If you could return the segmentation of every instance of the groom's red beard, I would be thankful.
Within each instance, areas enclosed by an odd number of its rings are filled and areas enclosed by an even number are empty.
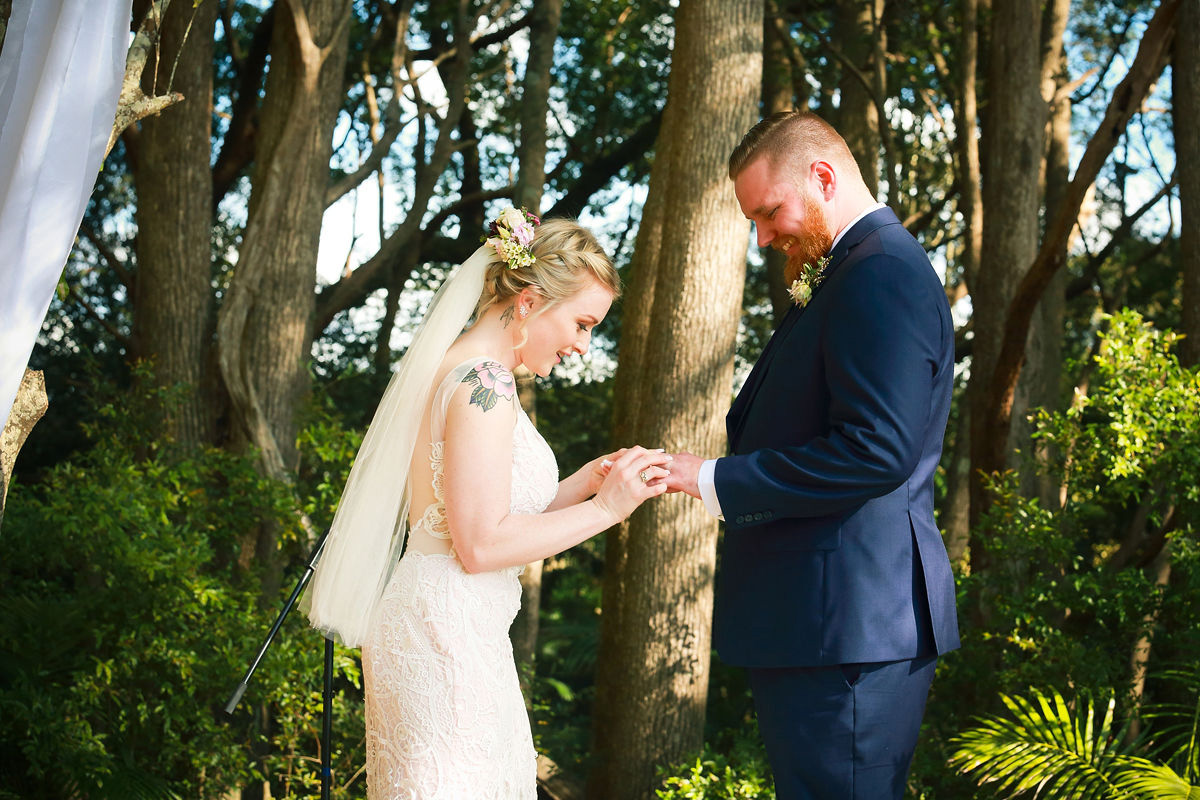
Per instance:
[[[827,255],[832,246],[834,236],[828,226],[823,210],[814,198],[806,192],[802,192],[801,196],[805,221],[800,232],[794,237],[795,241],[787,252],[787,260],[784,271],[785,285],[789,286],[800,277],[804,264],[815,266],[819,259]]]

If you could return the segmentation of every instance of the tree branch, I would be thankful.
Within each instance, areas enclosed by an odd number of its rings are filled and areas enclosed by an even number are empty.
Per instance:
[[[248,54],[238,68],[237,90],[231,113],[231,120],[213,168],[213,208],[217,206],[231,188],[245,167],[253,161],[258,128],[259,107],[258,102],[259,89],[263,83],[271,40],[273,35],[276,11],[273,5],[263,16],[255,30]]]
[[[129,294],[133,296],[135,289],[135,276],[125,269],[123,262],[103,239],[91,224],[85,219],[80,228],[80,232],[96,249],[109,267],[117,276]]]
[[[104,328],[112,337],[125,346],[127,352],[132,350],[133,340],[131,336],[119,329],[108,320],[99,315],[92,305],[83,297],[76,286],[69,286],[68,291],[71,297],[84,309],[85,313]]]
[[[232,11],[230,0],[220,0],[220,19],[232,62],[236,71],[240,73],[245,56],[237,40],[232,19]]]
[[[587,204],[588,200],[625,166],[650,150],[654,145],[662,120],[663,110],[660,109],[632,134],[610,151],[582,165],[579,177],[547,212],[545,216],[577,217]],[[558,173],[562,166],[561,161],[550,177]]]
[[[400,97],[403,85],[411,82],[415,87],[415,78],[404,79],[402,70],[408,59],[406,36],[413,0],[406,0],[394,16],[395,28],[393,39],[393,50],[389,70],[393,83],[393,96],[383,115],[383,126],[386,134],[373,143],[371,151],[355,171],[340,178],[327,189],[324,202],[327,208],[362,182],[369,175],[379,169],[402,130]],[[420,108],[413,119],[420,120]]]
[[[1177,175],[1173,175],[1171,179],[1149,200],[1131,215],[1126,217],[1118,228],[1114,230],[1105,246],[1088,260],[1082,275],[1070,283],[1066,290],[1066,298],[1069,300],[1079,296],[1093,287],[1096,281],[1100,267],[1104,264],[1120,244],[1127,240],[1136,222],[1171,191],[1177,184]]]
[[[1056,214],[1047,226],[1040,251],[1018,286],[1007,309],[1001,348],[988,388],[986,414],[982,423],[985,439],[981,453],[986,453],[979,467],[985,474],[1002,469],[1016,386],[1024,361],[1025,344],[1034,311],[1047,286],[1065,260],[1066,242],[1075,224],[1083,198],[1154,82],[1164,69],[1169,53],[1181,0],[1162,0],[1141,40],[1136,57],[1127,74],[1114,92],[1104,117],[1088,144]]]
[[[455,51],[457,55],[444,83],[447,96],[450,100],[446,115],[438,123],[438,134],[433,153],[427,164],[423,161],[424,143],[420,136],[414,153],[417,171],[411,206],[402,223],[381,245],[377,253],[351,273],[318,294],[314,318],[313,339],[326,328],[337,313],[360,301],[367,291],[367,287],[376,283],[385,265],[390,265],[421,230],[421,221],[434,193],[438,181],[458,143],[451,138],[466,104],[467,94],[466,85],[470,75],[471,51],[464,52]],[[455,23],[455,38],[467,42],[475,23],[465,3],[460,3],[460,12]],[[418,133],[423,132],[424,126],[418,123]]]
[[[128,51],[125,73],[119,98],[118,107],[104,155],[106,159],[121,133],[128,127],[143,118],[155,114],[184,99],[182,94],[174,92],[152,97],[146,96],[141,86],[142,75],[151,50],[157,47],[160,35],[160,25],[171,0],[155,0],[148,10]]]

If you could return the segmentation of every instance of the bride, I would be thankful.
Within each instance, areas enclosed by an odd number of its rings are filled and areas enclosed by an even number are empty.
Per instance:
[[[559,553],[620,522],[645,500],[664,493],[669,455],[637,446],[600,457],[560,482],[554,456],[517,402],[513,372],[521,364],[543,377],[566,356],[586,353],[592,332],[620,291],[616,271],[591,233],[570,220],[547,221],[509,207],[491,226],[492,236],[444,283],[387,389],[356,458],[306,601],[311,624],[350,646],[361,646],[366,700],[368,797],[372,800],[535,800],[536,755],[507,632],[520,605],[519,572],[523,564]]]

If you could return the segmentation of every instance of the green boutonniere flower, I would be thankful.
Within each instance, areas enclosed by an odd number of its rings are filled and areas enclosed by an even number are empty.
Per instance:
[[[816,265],[806,263],[802,265],[799,278],[793,281],[788,290],[789,295],[799,308],[804,308],[811,299],[814,291],[824,279],[824,273],[830,259],[827,255],[817,259]]]

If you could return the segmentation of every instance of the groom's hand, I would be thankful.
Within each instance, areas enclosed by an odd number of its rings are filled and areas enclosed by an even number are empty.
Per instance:
[[[670,466],[671,474],[664,479],[668,492],[677,492],[681,491],[700,500],[698,481],[698,473],[704,459],[687,452],[673,453],[673,459]]]

